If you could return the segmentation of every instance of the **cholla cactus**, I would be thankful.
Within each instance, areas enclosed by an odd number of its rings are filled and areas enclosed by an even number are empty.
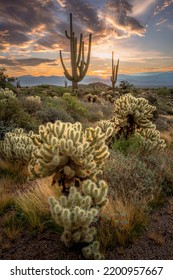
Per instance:
[[[85,97],[89,103],[90,102],[95,103],[96,102],[98,98],[97,99],[97,95],[93,95],[90,93],[85,96]]]
[[[141,129],[136,133],[141,139],[140,143],[141,145],[142,150],[145,151],[149,152],[153,150],[155,150],[159,151],[163,150],[166,146],[165,140],[161,139],[160,138],[160,132],[158,130],[154,129]]]
[[[36,147],[33,143],[32,138],[34,134],[33,132],[25,133],[24,133],[23,129],[15,129],[14,131],[6,133],[5,136],[4,140],[0,142],[0,154],[3,159],[7,161],[9,161],[15,164],[16,162],[25,164],[29,162],[31,158],[32,154],[32,153]]]
[[[24,104],[27,110],[31,113],[32,113],[40,109],[41,107],[42,101],[41,103],[41,98],[38,96],[28,96],[27,98],[26,96],[25,102]]]
[[[95,260],[100,260],[104,259],[104,257],[100,252],[100,248],[99,250],[100,245],[98,241],[94,241],[94,242],[87,246],[82,249],[82,252],[84,256],[86,259]]]
[[[41,98],[38,96],[28,96],[27,98],[26,96],[26,101],[35,103],[40,104],[41,104]]]
[[[80,191],[71,185],[68,196],[62,195],[57,201],[54,197],[49,198],[49,202],[52,214],[57,224],[63,227],[64,231],[61,239],[67,247],[72,247],[74,243],[85,242],[89,243],[92,242],[96,233],[96,229],[94,225],[100,213],[100,209],[105,205],[107,201],[107,197],[108,187],[105,181],[100,181],[97,186],[92,180],[86,180],[82,183]]]
[[[83,132],[81,123],[64,123],[60,121],[53,123],[48,123],[39,127],[39,134],[34,136],[34,143],[37,147],[36,151],[34,151],[32,160],[31,160],[29,165],[30,179],[33,179],[37,177],[44,177],[53,174],[55,174],[54,178],[63,189],[65,192],[72,184],[75,186],[80,186],[80,182],[89,178],[95,180],[97,175],[101,170],[104,164],[105,159],[109,156],[108,148],[105,143],[106,139],[110,136],[113,130],[110,126],[104,134],[99,127],[93,128],[88,128]]]
[[[1,101],[3,99],[13,98],[11,99],[16,99],[16,96],[13,92],[13,91],[7,88],[3,89],[0,89],[0,97]]]
[[[68,92],[67,92],[63,94],[63,97],[68,97],[72,95]]]
[[[114,113],[116,114],[115,116],[119,123],[120,128],[120,134],[122,134],[126,137],[128,137],[134,133],[136,129],[145,128],[153,129],[156,126],[152,123],[151,118],[153,117],[152,113],[156,108],[156,107],[149,105],[147,100],[143,98],[137,98],[133,97],[130,93],[123,96],[121,97],[115,101]]]

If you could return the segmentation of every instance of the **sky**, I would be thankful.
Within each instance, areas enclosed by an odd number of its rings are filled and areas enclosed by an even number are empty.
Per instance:
[[[69,41],[65,35],[65,30],[69,31],[69,26],[70,12],[73,16],[73,27],[75,34],[79,39],[81,32],[83,34],[85,43],[85,52],[87,56],[87,50],[89,34],[92,34],[91,56],[89,69],[87,75],[101,76],[106,78],[111,75],[111,68],[112,50],[115,54],[115,65],[120,59],[119,73],[124,74],[130,74],[148,72],[162,72],[173,71],[173,0],[99,0],[95,1],[91,0],[0,0],[0,67],[5,67],[9,76],[17,77],[22,75],[45,76],[55,75],[62,76],[64,75],[59,56],[59,51],[62,50],[64,61],[68,69],[70,69],[69,51],[70,49]]]

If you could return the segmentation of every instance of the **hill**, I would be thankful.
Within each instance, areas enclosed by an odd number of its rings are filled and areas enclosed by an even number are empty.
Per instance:
[[[120,74],[118,75],[118,79],[117,84],[124,80],[138,87],[173,87],[173,72],[147,72],[149,73],[144,73],[128,75]],[[21,86],[35,86],[44,84],[60,86],[64,86],[64,76],[41,76],[37,77],[29,75],[24,75],[26,76],[21,76],[17,78],[20,80]],[[82,84],[103,83],[108,85],[112,85],[109,78],[105,79],[102,78],[97,76],[87,76],[82,80]],[[72,83],[68,82],[68,86]]]

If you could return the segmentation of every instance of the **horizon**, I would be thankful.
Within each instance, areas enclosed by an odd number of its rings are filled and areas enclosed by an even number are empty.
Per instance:
[[[47,77],[52,76],[64,76],[59,57],[59,50],[62,50],[65,63],[69,68],[69,41],[65,36],[65,30],[69,31],[70,12],[73,14],[73,25],[76,36],[79,38],[80,33],[83,33],[87,53],[89,32],[92,34],[91,57],[87,76],[97,76],[103,78],[109,78],[111,74],[111,67],[112,51],[114,51],[116,60],[120,59],[119,74],[128,75],[143,75],[148,73],[161,72],[172,72],[173,51],[171,46],[173,45],[173,0],[147,0],[143,3],[136,0],[98,0],[96,4],[89,0],[32,0],[28,1],[16,0],[0,0],[1,7],[0,14],[0,36],[1,40],[0,49],[0,65],[6,68],[8,75],[18,77],[28,75],[36,77],[43,76]]]

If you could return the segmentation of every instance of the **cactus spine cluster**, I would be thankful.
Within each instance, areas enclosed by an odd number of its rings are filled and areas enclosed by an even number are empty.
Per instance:
[[[3,89],[1,87],[0,92],[0,100],[11,98],[12,99],[16,99],[16,96],[13,92],[13,91],[7,88]]]
[[[89,66],[91,49],[91,33],[89,36],[89,41],[87,59],[85,62],[84,51],[84,47],[83,34],[80,35],[79,52],[77,50],[77,37],[75,37],[75,34],[73,30],[72,18],[72,14],[70,14],[70,34],[69,36],[66,30],[65,33],[66,36],[70,41],[71,67],[72,73],[70,74],[67,69],[63,61],[62,55],[62,51],[60,51],[60,59],[64,72],[65,77],[69,80],[72,81],[72,87],[75,91],[78,87],[78,82],[79,82],[83,79],[87,72]]]
[[[100,172],[104,164],[104,160],[108,157],[109,154],[107,145],[105,143],[106,139],[110,136],[113,131],[113,128],[108,128],[104,134],[99,127],[93,128],[88,128],[83,132],[81,123],[64,123],[60,121],[53,123],[48,123],[39,127],[39,134],[34,137],[33,141],[37,148],[34,152],[31,160],[29,166],[30,178],[33,179],[37,177],[44,177],[55,173],[55,181],[62,187],[65,192],[71,185],[80,186],[81,181],[89,178],[96,181],[96,175]]]
[[[62,226],[64,230],[63,234],[61,238],[67,247],[72,247],[75,243],[84,242],[89,243],[93,242],[96,231],[94,224],[97,220],[99,216],[100,210],[107,202],[107,197],[108,187],[104,180],[100,181],[98,185],[90,180],[85,180],[81,185],[81,189],[79,190],[72,186],[70,188],[68,196],[62,195],[57,201],[54,197],[49,198],[49,203],[51,208],[51,212],[54,218],[58,225]],[[97,252],[98,254],[98,247]]]
[[[33,145],[32,137],[34,134],[33,132],[25,133],[24,133],[23,129],[19,128],[21,129],[15,129],[14,131],[6,133],[5,136],[4,140],[0,142],[0,153],[1,157],[5,160],[7,160],[15,164],[17,162],[25,164],[26,163],[28,164],[31,159],[32,155],[32,153],[35,149],[36,148],[34,144]]]
[[[114,57],[114,52],[112,52],[112,74],[111,78],[112,86],[113,94],[115,90],[115,86],[117,79],[119,65],[119,58],[118,60],[116,65],[115,66]]]

